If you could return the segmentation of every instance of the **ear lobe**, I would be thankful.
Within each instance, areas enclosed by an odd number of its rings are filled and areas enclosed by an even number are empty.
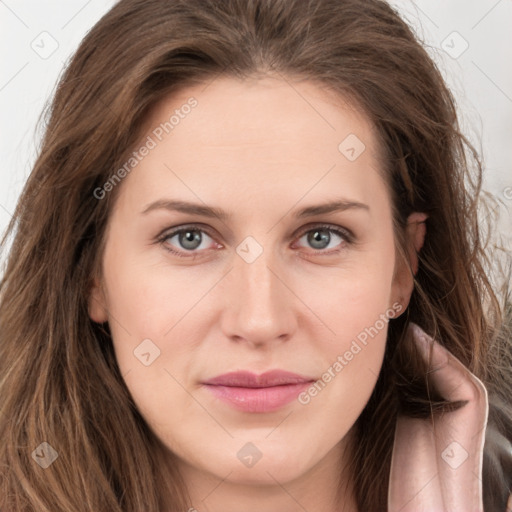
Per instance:
[[[102,287],[97,278],[94,278],[93,282],[89,290],[88,305],[88,310],[89,316],[94,322],[98,323],[102,323],[107,322],[108,318],[105,295],[104,295]]]
[[[428,217],[427,213],[413,212],[408,218],[406,231],[409,259],[414,275],[416,275],[418,268],[418,255],[424,243],[426,232],[426,226],[425,222]]]

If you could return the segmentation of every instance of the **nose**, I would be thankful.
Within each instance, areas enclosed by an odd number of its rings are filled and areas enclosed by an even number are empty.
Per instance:
[[[222,315],[222,331],[233,342],[244,342],[253,347],[261,347],[290,339],[297,327],[297,317],[295,308],[299,302],[286,282],[284,273],[268,253],[270,251],[264,251],[257,259],[249,263],[237,255],[233,268],[226,278],[223,291],[225,300]]]

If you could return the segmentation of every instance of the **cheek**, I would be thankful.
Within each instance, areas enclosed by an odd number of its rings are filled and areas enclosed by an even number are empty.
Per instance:
[[[171,270],[165,261],[154,262],[149,257],[132,258],[114,247],[105,257],[106,288],[108,289],[108,305],[111,329],[120,363],[128,366],[132,363],[133,351],[144,339],[151,339],[161,345],[166,344],[187,321],[187,314],[201,301],[201,297],[211,288],[215,281],[215,276],[191,278],[191,272],[184,267]],[[164,350],[165,346],[159,346],[160,350]]]
[[[317,350],[321,353],[324,364],[320,380],[304,393],[300,401],[310,409],[308,413],[314,422],[316,417],[325,421],[327,417],[335,421],[328,421],[326,425],[332,425],[332,437],[338,434],[341,425],[346,432],[356,420],[367,402],[373,390],[382,365],[385,350],[389,320],[399,315],[402,306],[390,303],[394,259],[392,245],[388,251],[384,253],[382,258],[367,259],[363,262],[359,260],[336,274],[323,289],[323,293],[319,291],[309,295],[308,304],[321,318],[328,327],[327,336],[316,337]]]
[[[326,332],[331,340],[326,352],[332,351],[332,345],[338,343],[342,345],[373,325],[391,306],[393,271],[394,261],[392,255],[381,254],[379,258],[362,255],[353,257],[347,264],[324,276],[321,272],[315,278],[307,279],[299,289],[298,295],[307,297],[307,305],[329,328],[330,333]]]
[[[385,312],[378,309],[355,318],[346,311],[347,316],[343,315],[335,326],[340,332],[335,341],[324,343],[321,348],[326,362],[319,379],[299,396],[299,403],[303,404],[309,423],[321,429],[326,439],[336,442],[344,436],[354,424],[366,405],[374,389],[382,364],[386,345],[388,320]]]

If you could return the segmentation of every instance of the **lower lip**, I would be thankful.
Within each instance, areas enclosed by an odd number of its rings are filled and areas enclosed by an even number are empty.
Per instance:
[[[276,411],[292,401],[306,388],[312,383],[310,381],[297,384],[282,385],[262,388],[235,387],[216,385],[204,385],[213,395],[237,409],[246,412],[260,413]]]

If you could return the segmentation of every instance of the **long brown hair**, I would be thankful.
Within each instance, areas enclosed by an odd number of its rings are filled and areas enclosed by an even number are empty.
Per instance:
[[[384,0],[120,0],[86,35],[62,76],[45,120],[47,125],[39,154],[3,240],[13,237],[0,290],[0,509],[7,511],[63,511],[157,512],[164,501],[180,511],[190,508],[184,486],[172,460],[158,461],[158,442],[138,412],[116,364],[108,324],[97,325],[88,317],[88,294],[92,277],[99,275],[107,220],[122,183],[100,200],[94,194],[126,160],[137,141],[149,109],[167,95],[190,84],[207,83],[221,75],[243,78],[268,74],[313,80],[351,100],[371,119],[386,154],[383,166],[392,196],[397,247],[404,252],[404,221],[412,210],[428,213],[427,232],[408,312],[390,322],[385,359],[374,393],[356,424],[358,439],[352,460],[357,501],[360,510],[385,510],[395,421],[399,412],[427,415],[445,402],[427,388],[424,368],[404,333],[412,320],[443,344],[486,384],[491,402],[484,461],[484,499],[486,512],[505,510],[512,474],[510,447],[511,431],[510,334],[503,319],[502,306],[486,274],[492,266],[477,218],[482,179],[482,163],[458,127],[455,103],[438,70],[409,27]],[[44,472],[30,454],[45,441],[59,456]],[[162,478],[162,463],[166,463],[169,479]]]

